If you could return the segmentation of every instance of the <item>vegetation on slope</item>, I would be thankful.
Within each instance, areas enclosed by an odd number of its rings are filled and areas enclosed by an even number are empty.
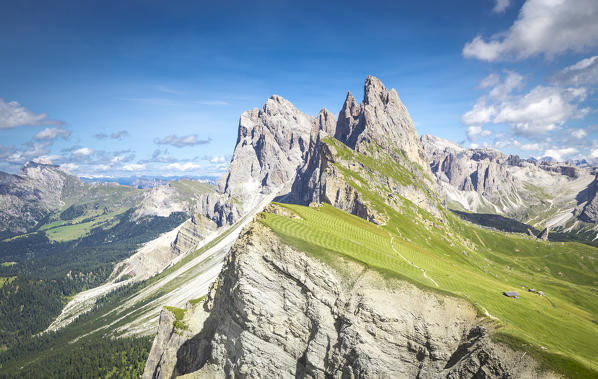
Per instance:
[[[45,329],[60,312],[69,297],[80,291],[102,284],[108,277],[112,271],[114,264],[131,255],[141,243],[150,240],[182,223],[186,216],[182,214],[174,214],[167,218],[161,217],[146,218],[138,221],[130,221],[131,210],[118,216],[116,225],[106,230],[100,227],[91,230],[88,236],[75,241],[55,242],[50,241],[43,232],[33,233],[21,238],[0,242],[0,259],[19,263],[14,265],[0,265],[0,277],[14,276],[18,277],[0,288],[0,340],[4,349]]]
[[[381,181],[375,180],[379,159],[364,178],[363,169],[359,172],[342,169],[346,182],[355,187],[374,210],[386,216],[388,221],[383,225],[376,225],[325,204],[318,207],[306,207],[295,205],[279,205],[300,216],[291,218],[271,213],[263,213],[260,220],[277,233],[284,241],[316,256],[334,267],[339,265],[338,254],[395,277],[406,279],[422,287],[467,299],[478,309],[480,314],[496,322],[495,337],[525,349],[555,370],[573,377],[596,377],[598,373],[598,289],[598,248],[574,242],[551,243],[521,235],[505,233],[481,228],[464,221],[448,211],[441,209],[442,219],[437,218],[403,198],[397,197],[389,204],[385,201],[388,190]],[[503,291],[519,291],[520,298],[514,299],[503,296]],[[546,297],[529,292],[522,285],[544,291]],[[343,154],[358,154],[345,148],[336,144],[335,148]],[[405,168],[397,167],[397,172],[403,177]],[[360,163],[370,164],[364,159],[359,159]]]

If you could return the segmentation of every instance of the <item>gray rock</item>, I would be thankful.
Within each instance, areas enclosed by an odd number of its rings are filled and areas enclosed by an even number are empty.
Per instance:
[[[426,292],[404,282],[387,282],[380,275],[351,262],[343,262],[344,273],[337,271],[308,255],[281,243],[271,231],[255,221],[242,235],[233,247],[219,278],[214,284],[203,309],[208,314],[196,316],[204,319],[202,330],[184,342],[163,344],[172,328],[161,321],[161,331],[155,340],[143,378],[159,377],[163,378],[187,374],[191,377],[230,377],[281,378],[302,377],[325,378],[357,377],[368,378],[391,377],[450,378],[496,377],[538,377],[537,366],[533,360],[504,346],[491,341],[485,328],[476,317],[476,310],[465,301]],[[171,350],[178,347],[176,354]],[[165,357],[161,362],[157,357]]]
[[[298,168],[303,165],[309,144],[313,118],[299,111],[288,101],[279,96],[275,95],[268,99],[262,109],[254,109],[241,114],[237,141],[231,162],[226,173],[219,183],[223,193],[239,199],[244,205],[245,209],[251,208],[255,203],[261,194],[266,194],[277,192],[286,185],[290,185],[294,179]]]

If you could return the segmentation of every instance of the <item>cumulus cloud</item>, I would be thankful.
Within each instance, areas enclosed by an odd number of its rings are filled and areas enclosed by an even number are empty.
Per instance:
[[[75,159],[79,160],[84,159],[94,154],[94,150],[87,147],[82,147],[72,152],[72,158]]]
[[[480,137],[487,137],[491,135],[492,133],[491,131],[482,129],[482,127],[480,126],[469,126],[466,131],[467,137],[469,141],[475,141]]]
[[[225,156],[215,156],[208,161],[211,163],[226,163],[227,159],[226,160]]]
[[[586,130],[582,129],[577,129],[572,131],[571,130],[571,135],[576,138],[579,139],[581,139],[587,136],[588,134],[588,132]]]
[[[510,59],[523,59],[534,56],[543,55],[549,58],[568,51],[580,52],[598,45],[598,3],[594,0],[578,0],[574,1],[554,0],[527,0],[522,7],[516,20],[508,30],[497,34],[487,39],[479,35],[465,45],[462,52],[465,57],[489,61],[494,61]],[[495,9],[500,5],[498,0]]]
[[[71,172],[78,169],[80,167],[76,164],[71,162],[69,163],[64,163],[60,165],[61,168],[66,170],[70,172]]]
[[[488,81],[488,77],[482,81],[486,88],[490,89],[488,94],[481,96],[470,111],[462,115],[462,123],[467,127],[467,135],[470,140],[482,134],[482,126],[489,123],[496,124],[508,124],[511,128],[511,132],[516,135],[530,137],[538,136],[561,128],[567,120],[584,118],[590,111],[589,107],[583,108],[578,104],[587,97],[587,90],[583,88],[566,88],[538,85],[526,93],[521,94],[514,91],[522,88],[523,82],[523,76],[513,72],[506,72],[503,80],[497,80]]]
[[[4,99],[0,98],[0,129],[8,129],[22,126],[35,125],[52,125],[61,126],[63,123],[59,121],[49,119],[45,113],[36,114],[23,106],[16,101],[5,102]]]
[[[21,164],[39,157],[49,155],[50,149],[52,143],[47,141],[37,142],[39,141],[28,141],[25,145],[25,149],[20,150],[10,147],[11,152],[6,156],[5,160],[11,163],[17,164]]]
[[[71,131],[61,128],[52,127],[54,128],[46,128],[37,133],[33,138],[36,140],[54,140],[60,136],[65,140],[69,138],[71,134]]]
[[[143,164],[140,164],[133,163],[129,164],[123,165],[122,169],[125,171],[138,171],[143,170],[147,167]]]
[[[522,144],[518,147],[522,150],[527,151],[538,151],[542,150],[542,146],[538,143],[530,143],[528,144]]]
[[[576,119],[585,117],[589,112],[590,108],[581,108],[572,101],[584,100],[586,96],[586,90],[568,89],[564,89],[556,87],[551,87],[537,86],[528,93],[522,96],[518,96],[509,101],[503,102],[500,106],[501,108],[493,120],[494,123],[508,123],[513,127],[515,134],[530,136],[539,135],[560,128],[568,119]]]
[[[503,13],[511,4],[511,0],[496,0],[496,2],[494,8],[491,10],[495,13]]]
[[[551,81],[556,84],[562,86],[587,86],[593,84],[598,83],[598,56],[591,56],[593,57],[586,58],[573,65],[567,67],[553,75]]]
[[[579,152],[576,148],[574,148],[568,147],[570,148],[554,149],[550,149],[545,151],[544,153],[544,157],[550,157],[557,161],[565,161],[566,159]]]
[[[208,144],[213,140],[210,138],[203,140],[199,139],[197,135],[190,135],[184,136],[170,135],[161,139],[155,139],[154,142],[160,145],[170,145],[179,148],[183,147]]]
[[[181,171],[188,171],[200,168],[201,166],[197,164],[191,162],[187,162],[183,163],[176,162],[166,166],[167,169],[169,169]]]

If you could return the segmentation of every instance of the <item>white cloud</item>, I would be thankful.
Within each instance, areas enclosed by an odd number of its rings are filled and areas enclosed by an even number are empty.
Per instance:
[[[130,163],[132,164],[127,164],[122,167],[123,170],[126,171],[137,171],[144,170],[146,166],[144,164],[140,164]],[[109,167],[108,165],[107,167]]]
[[[490,73],[486,78],[482,79],[478,86],[478,88],[484,89],[483,88],[493,87],[499,83],[500,81],[500,77],[499,75],[495,73]]]
[[[560,149],[550,149],[545,151],[544,153],[544,157],[550,157],[557,161],[563,161],[574,154],[575,154],[579,151],[575,148],[564,148]]]
[[[94,150],[87,147],[83,147],[76,150],[72,153],[73,157],[86,157],[92,155],[94,152]]]
[[[66,139],[70,137],[71,133],[69,130],[58,128],[52,127],[54,128],[46,128],[37,133],[33,138],[36,140],[55,140],[57,137],[62,136],[62,138]]]
[[[567,67],[553,75],[552,80],[553,83],[563,86],[587,86],[598,82],[598,56],[591,56],[593,57],[583,59],[575,64]]]
[[[489,130],[485,130],[480,126],[469,126],[466,131],[467,136],[468,140],[473,141],[477,140],[478,137],[487,137],[491,135],[493,133]]]
[[[511,0],[496,0],[496,3],[492,11],[495,13],[503,13],[511,4]]]
[[[16,101],[5,102],[1,97],[0,100],[0,129],[8,129],[21,126],[34,125],[54,125],[61,126],[62,122],[55,120],[48,119],[47,115],[45,113],[35,114],[20,104]]]
[[[73,163],[63,163],[65,164],[61,164],[60,167],[66,170],[71,172],[79,168],[79,167],[77,164]]]
[[[217,156],[210,159],[210,163],[226,163],[226,158],[223,156]]]
[[[530,136],[542,134],[546,132],[558,129],[569,119],[584,118],[589,112],[590,108],[579,108],[577,104],[572,103],[572,101],[585,99],[586,92],[570,89],[564,89],[556,87],[551,87],[537,86],[528,93],[522,96],[518,96],[508,101],[503,102],[500,106],[501,109],[493,120],[494,123],[508,123],[513,127],[515,134]]]
[[[540,151],[542,150],[542,146],[540,144],[536,143],[531,143],[527,144],[523,144],[519,146],[520,149],[524,151]]]
[[[497,111],[495,107],[491,105],[487,105],[486,101],[483,99],[480,100],[474,105],[474,108],[462,115],[462,123],[466,125],[479,125],[484,124],[490,122]]]
[[[590,154],[590,158],[594,159],[598,159],[598,149],[594,149],[592,150],[591,150]]]
[[[463,55],[468,58],[476,58],[481,60],[492,61],[511,59],[522,59],[543,54],[549,58],[567,51],[581,52],[598,44],[598,2],[594,0],[578,0],[574,1],[558,0],[527,0],[522,7],[517,19],[507,31],[496,34],[486,41],[481,35],[477,36],[463,48]]]
[[[170,135],[161,139],[155,139],[154,142],[160,145],[169,145],[180,148],[182,147],[199,145],[208,144],[212,141],[211,138],[204,140],[199,139],[197,135],[190,135],[184,136]]]
[[[585,138],[584,137],[588,134],[586,130],[582,129],[578,129],[571,131],[571,135],[576,138],[579,139]]]
[[[182,163],[176,162],[166,166],[167,169],[171,169],[181,171],[188,171],[200,168],[201,166],[197,164],[190,162]]]
[[[489,93],[480,97],[471,110],[462,115],[462,123],[468,127],[467,135],[470,139],[480,134],[484,124],[506,124],[511,126],[511,134],[530,137],[538,136],[559,129],[569,120],[583,118],[590,112],[589,108],[580,107],[579,102],[584,101],[587,95],[587,90],[583,88],[564,88],[553,86],[537,86],[528,92],[523,94],[513,93],[517,89],[521,89],[523,85],[523,77],[517,73],[506,71],[503,80],[483,80],[485,86],[489,89]],[[486,83],[494,83],[493,87]]]
[[[26,146],[26,150],[11,150],[10,154],[4,158],[9,162],[14,163],[21,164],[39,157],[44,156],[48,154],[50,150],[51,142],[40,142],[30,141],[25,144]]]

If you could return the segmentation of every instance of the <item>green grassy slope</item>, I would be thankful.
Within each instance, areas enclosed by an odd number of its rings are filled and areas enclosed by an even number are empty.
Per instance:
[[[269,213],[261,214],[261,221],[272,229],[288,243],[315,255],[332,266],[339,265],[338,255],[344,256],[392,276],[408,280],[422,287],[467,299],[478,309],[480,314],[494,321],[497,327],[493,333],[494,337],[521,347],[555,370],[573,377],[598,377],[598,249],[588,245],[571,242],[544,242],[523,235],[511,234],[483,229],[460,219],[449,211],[441,210],[443,221],[403,198],[388,205],[384,200],[386,190],[382,181],[375,181],[376,168],[390,163],[381,158],[370,164],[360,156],[359,161],[367,167],[357,172],[341,168],[346,181],[360,192],[372,208],[389,218],[386,224],[378,226],[325,204],[318,207],[279,204],[300,217],[291,218]],[[502,296],[502,291],[518,291],[521,296],[518,300]],[[343,156],[358,155],[332,141]],[[522,285],[544,291],[544,297],[528,292]],[[397,167],[394,174],[409,179],[404,167]]]

